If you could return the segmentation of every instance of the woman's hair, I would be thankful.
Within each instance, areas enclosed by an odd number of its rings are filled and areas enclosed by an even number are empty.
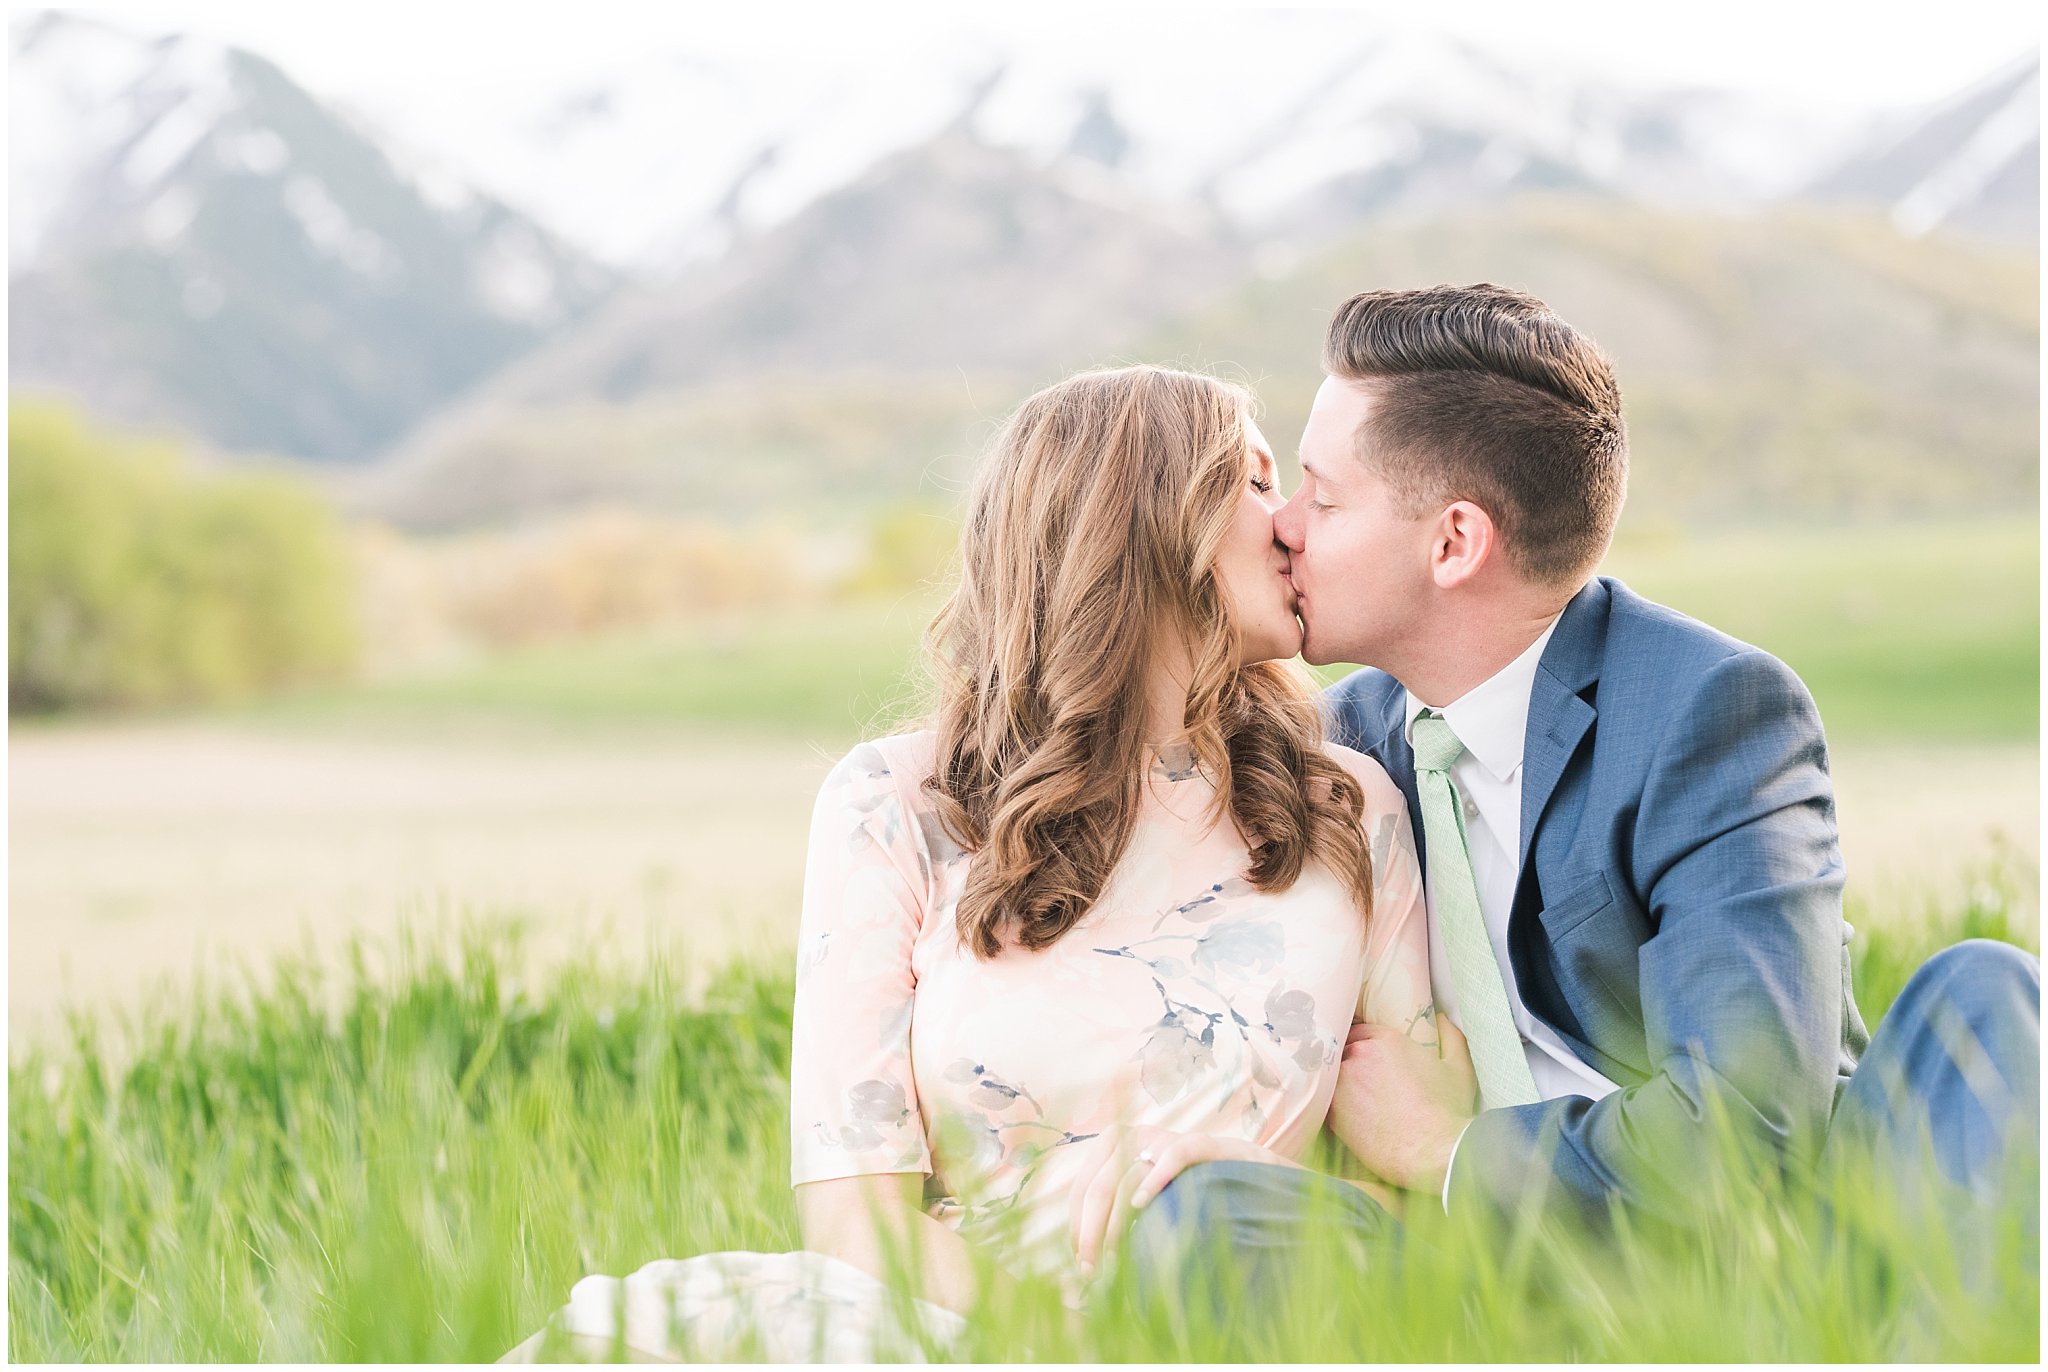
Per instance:
[[[1339,876],[1369,917],[1372,868],[1362,833],[1363,789],[1323,749],[1320,717],[1305,672],[1290,662],[1238,666],[1238,631],[1213,566],[1247,479],[1249,393],[1208,376],[1144,366],[1079,374],[1030,396],[1005,424],[976,477],[962,539],[959,583],[926,639],[937,681],[936,764],[926,787],[950,836],[976,855],[955,915],[961,939],[986,959],[1009,943],[1042,950],[1071,928],[1097,900],[1133,835],[1150,758],[1145,737],[1149,672],[1164,646],[1184,642],[1191,675],[1184,719],[1187,741],[1252,851],[1248,879],[1260,890],[1286,890],[1313,857]]]

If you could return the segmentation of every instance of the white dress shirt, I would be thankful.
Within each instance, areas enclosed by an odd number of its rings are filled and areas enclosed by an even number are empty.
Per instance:
[[[1513,1021],[1520,1034],[1535,1087],[1545,1101],[1572,1094],[1597,1099],[1619,1088],[1578,1058],[1553,1031],[1530,1015],[1517,987],[1508,952],[1507,927],[1521,862],[1520,827],[1524,752],[1532,690],[1539,661],[1557,625],[1556,618],[1520,656],[1448,706],[1430,706],[1407,692],[1405,734],[1412,748],[1412,723],[1425,708],[1441,714],[1466,749],[1449,770],[1462,807],[1475,886]],[[1428,915],[1432,991],[1438,1011],[1460,1025],[1457,998],[1436,914],[1433,882],[1424,892]],[[1448,1205],[1449,1170],[1444,1187]]]

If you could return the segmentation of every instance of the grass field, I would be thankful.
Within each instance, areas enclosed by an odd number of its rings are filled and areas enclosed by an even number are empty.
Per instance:
[[[491,1359],[534,1330],[587,1272],[625,1273],[656,1257],[798,1246],[786,1170],[790,982],[784,969],[735,965],[696,998],[659,958],[632,966],[582,961],[539,981],[525,974],[516,941],[474,929],[462,948],[357,949],[343,972],[289,961],[260,993],[217,986],[146,1015],[119,1034],[83,1021],[63,1061],[36,1054],[9,1072],[9,1356],[20,1361],[470,1361]],[[981,1360],[1875,1360],[2036,1360],[2039,1286],[2021,1258],[2016,1229],[1958,1253],[1905,1218],[1889,1178],[1835,1189],[1844,1219],[1831,1240],[1805,1193],[1779,1194],[1767,1177],[1703,1203],[1697,1233],[1638,1227],[1600,1244],[1532,1231],[1512,1240],[1414,1208],[1413,1237],[1397,1270],[1336,1242],[1312,1259],[1270,1334],[1251,1335],[1242,1304],[1228,1327],[1131,1316],[1115,1284],[1077,1333],[1063,1328],[1050,1290],[1028,1286],[1019,1304],[975,1311],[966,1355]],[[1962,903],[1935,922],[1864,941],[1856,978],[1872,1022],[1926,952],[1959,936],[2007,934],[1998,913]],[[1702,1197],[1715,1197],[1712,1164],[1702,1163]]]
[[[2039,530],[2032,517],[1974,523],[1624,537],[1604,567],[1641,592],[1781,656],[1805,678],[1834,740],[2035,740],[2038,735]],[[432,730],[526,722],[582,731],[667,725],[704,726],[847,742],[897,719],[935,597],[926,591],[893,602],[771,617],[730,617],[683,631],[533,649],[471,666],[292,696],[255,709],[253,718],[284,724]]]
[[[180,973],[198,928],[252,952],[250,979],[113,996],[123,1013],[49,1014],[10,1047],[8,1352],[16,1360],[468,1360],[492,1358],[540,1326],[579,1276],[697,1252],[796,1246],[787,1175],[788,976],[783,957],[757,951],[732,964],[709,937],[687,965],[673,951],[717,916],[774,946],[793,905],[808,791],[846,742],[896,725],[929,598],[555,648],[379,683],[313,692],[134,735],[95,726],[16,729],[10,978],[16,1003],[45,989],[60,946],[95,964]],[[1246,1348],[1227,1330],[1175,1330],[1108,1302],[1074,1335],[1035,1289],[1021,1307],[977,1312],[967,1354],[987,1360],[1721,1360],[2036,1360],[2039,1283],[2012,1251],[1951,1254],[1903,1221],[1888,1178],[1854,1192],[1859,1242],[1830,1246],[1805,1199],[1755,1192],[1724,1203],[1695,1237],[1635,1233],[1605,1247],[1444,1227],[1391,1274],[1333,1248],[1297,1291],[1276,1340]],[[2038,538],[2031,518],[1987,524],[1625,540],[1608,565],[1638,589],[1786,657],[1815,691],[1837,752],[1846,838],[1874,855],[1931,845],[1927,883],[1874,883],[1853,851],[1849,903],[1858,998],[1873,1024],[1919,961],[1956,938],[1988,935],[2037,948]],[[309,913],[332,933],[417,923],[435,910],[517,911],[523,934],[496,927],[408,952],[389,936],[280,958],[284,929]],[[592,946],[564,933],[586,917],[622,917],[613,943]],[[757,874],[729,889],[696,880],[719,870]],[[2017,844],[1981,848],[1987,827],[2013,830]]]
[[[455,737],[214,724],[95,725],[17,732],[11,744],[8,1011],[14,1053],[61,1024],[60,1006],[130,1006],[152,981],[233,959],[259,970],[274,957],[312,947],[330,956],[353,932],[386,938],[407,922],[462,912],[511,916],[527,924],[538,960],[656,939],[700,967],[742,952],[785,957],[793,947],[808,819],[819,783],[841,749],[788,736],[723,737],[702,731],[538,728],[528,722]],[[1851,742],[1837,745],[1833,761],[1852,923],[1911,917],[1998,872],[2016,929],[2037,928],[2039,753],[2031,744]]]

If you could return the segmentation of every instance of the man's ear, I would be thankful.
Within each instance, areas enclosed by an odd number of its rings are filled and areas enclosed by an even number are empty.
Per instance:
[[[1445,507],[1437,517],[1431,550],[1431,571],[1439,588],[1448,589],[1466,583],[1488,565],[1498,551],[1498,531],[1490,516],[1483,508],[1469,501],[1459,500]]]

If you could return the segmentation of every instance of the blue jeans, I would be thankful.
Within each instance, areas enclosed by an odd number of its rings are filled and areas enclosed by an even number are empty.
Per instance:
[[[2015,1151],[2038,1156],[2040,963],[2033,957],[2005,943],[1974,939],[1942,950],[1917,970],[1879,1026],[1834,1112],[1822,1166],[1846,1162],[1853,1151],[1898,1160],[1902,1172],[1930,1149],[1945,1179],[1991,1205],[2004,1200],[1999,1191]]]
[[[1924,1152],[1930,1148],[1943,1176],[1989,1217],[2023,1205],[2038,1235],[2038,1193],[2024,1168],[2039,1159],[2039,960],[2005,943],[1974,939],[1945,949],[1919,968],[1877,1029],[1835,1111],[1822,1157],[1823,1168],[1869,1159],[1905,1178],[1921,1175]],[[1301,1216],[1309,1207],[1335,1214],[1343,1227],[1398,1262],[1398,1224],[1362,1192],[1317,1174],[1262,1164],[1218,1162],[1193,1166],[1167,1186],[1136,1221],[1128,1239],[1142,1289],[1168,1282],[1192,1297],[1198,1289],[1239,1291],[1251,1304],[1284,1288],[1286,1266],[1298,1249]],[[1210,1270],[1217,1261],[1230,1265],[1227,1273]]]

